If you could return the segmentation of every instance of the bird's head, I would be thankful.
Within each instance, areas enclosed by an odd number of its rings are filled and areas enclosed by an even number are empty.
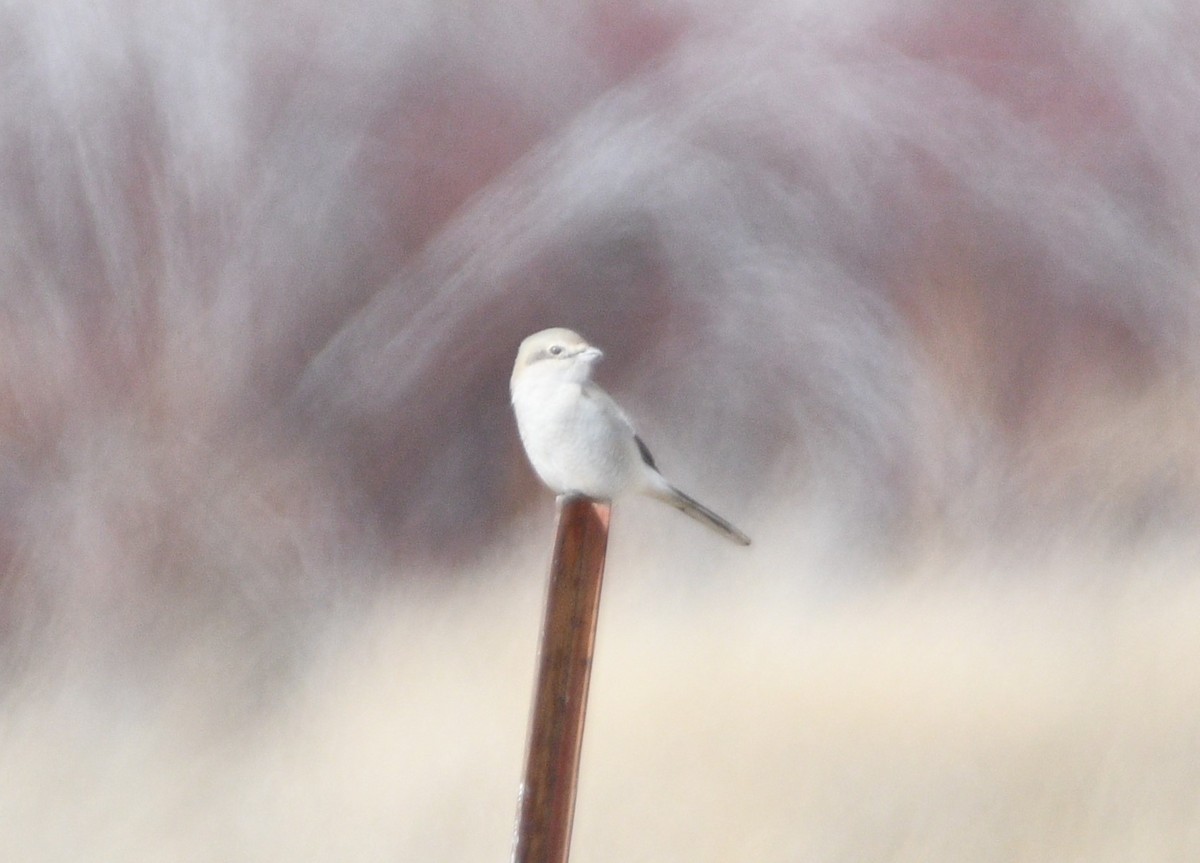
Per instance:
[[[550,328],[531,335],[524,339],[519,348],[512,374],[511,383],[514,387],[527,376],[552,377],[582,383],[591,377],[593,367],[603,356],[602,352],[588,343],[584,338],[574,331],[563,328]]]

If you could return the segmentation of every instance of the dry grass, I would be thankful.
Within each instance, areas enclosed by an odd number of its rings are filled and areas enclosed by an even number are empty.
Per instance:
[[[682,597],[633,586],[627,572],[610,572],[593,687],[574,842],[574,861],[807,861],[1185,861],[1200,855],[1200,586],[1175,578],[1161,560],[1155,570],[1082,586],[1051,572],[982,588],[977,572],[939,573],[920,582],[866,588],[838,596],[782,594],[751,580]],[[248,705],[230,681],[248,660],[232,648],[200,647],[171,685],[133,693],[117,681],[73,680],[38,687],[36,675],[4,713],[0,755],[0,858],[29,861],[273,861],[498,860],[508,855],[540,599],[537,581],[495,574],[459,592],[400,596],[333,630],[314,660],[268,704]]]
[[[1200,514],[1199,21],[1196,3],[868,1],[487,2],[13,0],[0,7],[0,860],[218,863],[505,860],[511,842],[547,545],[549,498],[522,460],[507,400],[507,374],[519,339],[548,325],[570,325],[607,349],[601,380],[630,411],[670,476],[754,535],[748,556],[714,549],[686,520],[619,502],[576,824],[575,861],[1192,861],[1200,859],[1200,587],[1193,582]],[[521,531],[523,518],[538,524],[529,554],[476,563]]]

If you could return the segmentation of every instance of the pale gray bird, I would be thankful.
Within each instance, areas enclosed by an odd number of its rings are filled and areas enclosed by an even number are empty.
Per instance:
[[[666,502],[739,545],[750,545],[750,538],[724,519],[670,484],[659,472],[650,453],[625,414],[605,391],[591,380],[594,366],[603,353],[570,329],[552,328],[528,336],[520,346],[510,381],[512,400],[521,439],[529,460],[541,480],[558,494],[581,494],[598,500],[610,500],[632,490]]]

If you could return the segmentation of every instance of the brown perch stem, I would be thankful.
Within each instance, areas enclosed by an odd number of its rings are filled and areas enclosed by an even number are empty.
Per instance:
[[[608,535],[610,504],[581,497],[559,498],[557,535],[548,585],[526,759],[512,863],[565,863],[568,859],[582,737]]]

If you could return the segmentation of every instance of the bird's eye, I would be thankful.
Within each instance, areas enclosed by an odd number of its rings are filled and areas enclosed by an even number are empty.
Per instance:
[[[552,345],[548,350],[549,354],[553,356],[558,356],[562,354],[564,349],[561,345]]]

